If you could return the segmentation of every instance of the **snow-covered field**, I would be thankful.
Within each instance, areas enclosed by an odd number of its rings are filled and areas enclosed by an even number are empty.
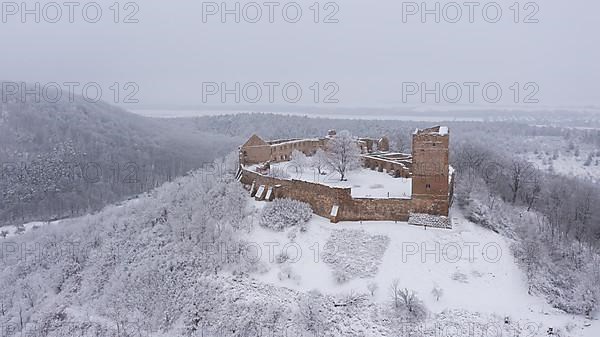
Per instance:
[[[256,226],[246,239],[263,248],[261,259],[267,267],[262,271],[252,276],[260,281],[305,292],[313,290],[326,294],[370,293],[368,287],[371,282],[377,285],[373,298],[376,302],[387,303],[391,301],[390,286],[397,278],[400,287],[414,290],[431,312],[437,314],[450,310],[459,310],[502,318],[509,317],[511,321],[534,322],[544,328],[531,336],[546,336],[547,327],[560,328],[563,332],[570,325],[570,336],[600,337],[600,322],[595,321],[588,327],[590,321],[563,313],[553,308],[541,297],[529,295],[525,275],[518,267],[509,249],[509,240],[491,231],[479,227],[463,218],[461,214],[452,210],[453,229],[447,230],[411,226],[405,223],[383,222],[344,222],[332,225],[327,219],[316,216],[309,222],[307,231],[303,233],[292,230],[285,232],[276,232]],[[376,271],[340,282],[336,278],[335,270],[341,266],[331,264],[330,257],[354,245],[356,253],[374,245],[370,237],[386,237],[389,241],[383,254],[370,254],[374,260],[370,263],[360,262],[366,266],[376,266]],[[280,263],[274,257],[284,251],[288,254],[288,262]],[[353,241],[330,244],[332,235]],[[438,301],[432,293],[433,288],[440,288],[444,293]],[[357,235],[338,235],[340,229]],[[356,268],[351,262],[346,261],[349,269]]]
[[[584,164],[587,159],[587,154],[577,157],[570,155],[562,155],[553,160],[549,160],[551,156],[529,154],[526,158],[529,161],[534,164],[539,168],[549,172],[571,177],[576,177],[580,179],[588,179],[595,182],[600,181],[600,165],[595,164],[597,159],[594,159],[590,165],[586,166]]]
[[[271,170],[280,170],[288,173],[291,179],[301,180],[309,182],[318,183],[333,187],[351,188],[351,193],[353,197],[386,198],[410,198],[412,189],[412,179],[408,178],[395,178],[384,172],[362,168],[347,172],[346,181],[340,181],[339,174],[328,169],[326,175],[319,175],[315,169],[308,167],[299,167],[291,162],[271,163]]]

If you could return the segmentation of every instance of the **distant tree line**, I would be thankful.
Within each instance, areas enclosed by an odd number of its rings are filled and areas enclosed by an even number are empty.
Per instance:
[[[90,104],[77,96],[75,102],[45,103],[13,102],[3,103],[0,108],[0,220],[0,226],[31,221],[43,221],[83,214],[97,210],[106,205],[152,189],[192,170],[211,164],[215,158],[222,156],[235,149],[239,141],[231,137],[198,132],[190,123],[177,120],[158,120],[139,116],[102,102]]]
[[[588,181],[545,173],[514,155],[498,153],[476,140],[454,147],[453,165],[457,168],[456,201],[468,219],[513,239],[512,252],[525,271],[529,282],[529,292],[542,294],[554,306],[569,313],[589,315],[600,307],[600,289],[597,285],[600,281],[600,210],[595,206],[600,204],[600,186]]]

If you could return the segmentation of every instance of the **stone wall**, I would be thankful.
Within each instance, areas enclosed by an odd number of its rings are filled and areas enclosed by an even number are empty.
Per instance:
[[[243,148],[240,154],[240,162],[245,163],[261,163],[270,160],[271,156],[271,149],[269,145],[258,145],[256,146],[250,146]]]
[[[412,199],[393,199],[395,198],[386,199],[354,198],[347,203],[340,206],[338,221],[396,221],[407,221],[412,208]]]
[[[270,177],[242,168],[241,182],[246,185],[253,186],[256,191],[263,184],[267,189],[272,187],[275,198],[289,198],[308,203],[312,208],[315,214],[330,219],[334,222],[343,221],[407,221],[411,213],[424,213],[442,215],[447,215],[448,199],[438,198],[433,196],[409,199],[393,198],[378,199],[370,198],[352,198],[350,188],[331,187],[320,184],[291,179],[282,179]],[[331,211],[335,205],[339,206],[337,216],[332,216]]]
[[[280,162],[290,160],[292,152],[296,150],[301,152],[308,156],[313,154],[320,148],[324,148],[326,143],[325,139],[317,140],[319,139],[308,139],[306,140],[287,141],[280,144],[271,144],[270,161],[275,162]]]
[[[379,158],[371,156],[363,156],[362,160],[364,168],[369,168],[372,170],[376,170],[380,172],[386,172],[396,177],[411,178],[411,173],[410,168],[405,165],[401,163],[390,160],[387,160],[383,158]]]
[[[330,218],[331,211],[334,205],[341,205],[351,203],[352,199],[350,188],[336,188],[320,184],[291,179],[282,179],[265,176],[255,172],[242,168],[242,173],[241,182],[246,185],[250,185],[254,184],[255,189],[262,185],[273,188],[274,198],[288,198],[308,203],[312,208],[314,213],[327,218]]]

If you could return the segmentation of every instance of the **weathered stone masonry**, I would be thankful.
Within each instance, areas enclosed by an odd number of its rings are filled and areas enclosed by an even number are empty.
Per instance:
[[[447,128],[437,127],[428,129],[415,131],[413,135],[413,150],[412,158],[408,155],[378,153],[377,155],[365,154],[363,158],[363,166],[400,177],[412,178],[412,198],[352,198],[351,188],[332,187],[321,184],[291,179],[274,178],[254,172],[241,165],[239,176],[240,181],[251,188],[251,194],[261,200],[279,198],[289,198],[305,202],[311,205],[315,214],[328,218],[333,222],[343,221],[380,220],[407,221],[411,213],[421,213],[434,215],[447,216],[452,197],[453,180],[448,166],[449,158],[448,143],[449,133]],[[294,149],[310,154],[326,144],[326,140],[298,140],[267,143],[254,135],[240,150],[240,163],[247,163],[286,160]]]

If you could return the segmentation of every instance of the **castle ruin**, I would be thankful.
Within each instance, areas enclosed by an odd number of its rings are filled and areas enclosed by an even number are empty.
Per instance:
[[[252,196],[259,200],[271,201],[276,198],[289,198],[309,203],[315,214],[328,218],[333,222],[346,221],[407,221],[413,224],[426,225],[449,228],[450,224],[447,217],[452,202],[453,184],[453,170],[449,165],[449,128],[441,126],[415,130],[412,136],[412,154],[390,152],[389,141],[386,137],[378,138],[355,138],[356,143],[361,153],[361,160],[363,168],[391,176],[396,179],[403,179],[411,183],[410,195],[401,197],[385,197],[353,196],[352,187],[336,187],[321,183],[299,179],[278,177],[268,174],[269,164],[289,162],[295,149],[310,157],[319,149],[326,149],[328,141],[337,135],[333,129],[325,137],[305,139],[293,139],[266,141],[254,135],[239,148],[239,157],[240,167],[237,178],[249,189]],[[259,169],[263,164],[268,170]]]

